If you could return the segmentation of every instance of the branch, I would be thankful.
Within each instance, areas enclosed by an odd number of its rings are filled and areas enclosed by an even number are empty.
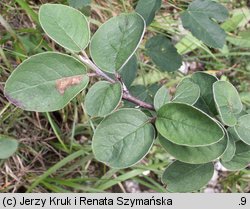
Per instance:
[[[155,110],[153,106],[150,104],[140,100],[133,96],[128,92],[127,93],[123,91],[123,97],[122,97],[123,99],[138,105],[138,106],[151,110]]]
[[[122,98],[139,106],[150,110],[155,110],[153,106],[153,105],[150,104],[140,100],[135,97],[131,95],[124,83],[121,81],[120,81],[122,85],[123,90],[123,94]],[[102,71],[90,60],[85,52],[82,52],[83,55],[79,55],[79,57],[81,61],[92,69],[98,75],[111,83],[113,83],[117,82]]]
[[[80,60],[87,65],[93,70],[97,73],[96,74],[102,77],[106,80],[112,83],[115,83],[115,80],[114,80],[100,70],[88,57],[85,57],[81,55],[79,55]]]

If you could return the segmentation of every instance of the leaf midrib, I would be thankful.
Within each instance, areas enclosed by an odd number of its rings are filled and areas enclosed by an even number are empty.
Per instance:
[[[102,100],[102,105],[99,106],[98,111],[98,115],[102,115],[103,113],[103,108],[105,113],[105,108],[107,110],[106,106],[103,105],[106,103],[107,93],[110,89],[114,92],[114,90],[112,84],[108,86],[104,89],[104,96]],[[113,110],[113,107],[112,108]]]
[[[138,130],[150,122],[148,120],[142,123],[142,124],[136,127],[137,128],[133,130],[133,131],[126,135],[121,137],[121,139],[120,139],[111,146],[114,146],[118,143],[126,138],[132,134],[133,134],[138,131]],[[125,122],[122,122],[124,123],[119,122],[119,124],[129,124]],[[132,126],[135,126],[133,123]],[[109,136],[111,136],[110,134]]]
[[[54,20],[54,18],[50,16],[52,20],[58,27],[59,28],[64,32],[67,37],[71,40],[78,49],[79,50],[81,50],[81,46],[78,45],[78,43],[76,43],[74,39],[65,31],[67,30],[64,30],[64,29],[58,22]]]
[[[52,80],[49,80],[45,82],[30,86],[26,88],[19,89],[15,91],[10,92],[11,94],[15,94],[19,92],[24,91],[40,86],[47,85],[53,83],[54,83],[58,80],[62,79],[63,78],[69,78],[73,76],[69,76],[67,77],[63,77]],[[76,76],[82,76],[82,74],[78,74],[80,75],[73,75]],[[84,81],[84,76],[83,74],[83,80],[81,81]]]
[[[125,37],[125,32],[123,34],[122,32],[121,43],[118,50],[117,49],[117,53],[115,59],[115,71],[120,69],[117,69],[118,66],[116,65],[118,65],[117,60],[119,56],[120,52],[121,54],[121,50],[123,47],[124,41],[126,40]],[[126,31],[127,33],[128,29],[128,25],[124,24],[125,26],[125,30],[123,31]],[[128,18],[126,15],[125,18],[127,18],[128,19]],[[126,20],[128,21],[130,20],[128,20]]]
[[[185,174],[187,175],[191,174],[195,172],[202,167],[206,165],[207,164],[203,164],[196,167],[197,168],[190,170],[192,171],[190,171]]]

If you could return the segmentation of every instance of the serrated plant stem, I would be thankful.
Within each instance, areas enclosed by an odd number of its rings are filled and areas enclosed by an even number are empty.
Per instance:
[[[98,75],[111,83],[114,83],[118,81],[122,84],[123,90],[123,94],[122,98],[137,105],[146,109],[153,110],[155,110],[153,106],[153,105],[150,104],[140,100],[137,98],[131,95],[128,89],[124,83],[119,79],[120,80],[115,80],[110,77],[105,73],[101,70],[90,60],[85,52],[82,52],[82,55],[79,55],[79,59],[85,64],[93,70]]]

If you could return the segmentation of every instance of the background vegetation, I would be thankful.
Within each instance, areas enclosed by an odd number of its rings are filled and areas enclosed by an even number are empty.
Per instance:
[[[91,149],[91,140],[93,131],[98,123],[98,119],[89,118],[84,109],[81,95],[76,98],[63,110],[47,114],[41,113],[26,112],[10,104],[4,96],[3,91],[5,82],[14,68],[30,55],[45,51],[64,51],[43,34],[38,21],[37,12],[41,4],[49,2],[56,3],[68,4],[67,0],[0,0],[0,133],[17,138],[20,144],[17,154],[7,160],[0,161],[0,192],[7,192],[105,192],[166,192],[161,182],[160,177],[164,168],[172,161],[171,157],[156,143],[145,159],[140,163],[128,169],[110,169],[103,164],[96,161],[93,156]],[[180,26],[180,13],[185,10],[190,0],[163,0],[162,7],[158,12],[154,21],[149,27],[146,35],[137,53],[138,61],[138,73],[133,85],[145,85],[139,90],[132,92],[136,96],[142,99],[146,99],[152,97],[159,84],[164,84],[174,94],[176,84],[187,74],[197,71],[206,71],[219,77],[223,80],[230,80],[241,93],[241,98],[244,104],[250,107],[250,64],[249,60],[250,36],[250,0],[218,0],[230,11],[230,17],[222,26],[227,33],[227,42],[222,50],[210,49],[194,38]],[[171,37],[176,44],[179,53],[184,54],[184,61],[181,71],[173,73],[162,73],[149,60],[145,52],[145,42],[156,33]],[[134,0],[92,0],[91,5],[81,9],[85,14],[90,15],[91,31],[93,32],[104,22],[111,17],[124,12],[133,11],[136,4]],[[227,172],[218,165],[215,175],[209,186],[200,192],[250,192],[250,170],[246,169],[239,172]],[[92,78],[92,82],[96,82],[96,78]]]

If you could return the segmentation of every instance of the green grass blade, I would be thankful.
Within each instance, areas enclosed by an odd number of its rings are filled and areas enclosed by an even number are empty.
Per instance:
[[[80,151],[75,152],[72,154],[66,157],[62,160],[53,166],[51,167],[34,181],[31,185],[27,190],[27,193],[32,192],[32,191],[36,186],[40,184],[40,182],[47,178],[49,176],[53,173],[57,171],[60,168],[64,166],[68,163],[79,157],[84,154],[84,151],[82,150],[78,150]]]
[[[53,120],[48,112],[46,112],[46,115],[53,130],[58,140],[62,146],[65,152],[69,153],[69,149],[67,147],[64,143],[61,137],[60,129],[59,128]]]
[[[136,169],[131,171],[130,171],[124,174],[119,176],[115,179],[111,179],[108,181],[98,186],[97,189],[104,190],[105,190],[115,185],[128,179],[130,179],[143,173],[145,170],[140,169]]]
[[[38,17],[38,15],[29,5],[25,0],[15,0],[20,6],[24,11],[25,9],[25,11],[32,19],[37,25],[40,25]]]

